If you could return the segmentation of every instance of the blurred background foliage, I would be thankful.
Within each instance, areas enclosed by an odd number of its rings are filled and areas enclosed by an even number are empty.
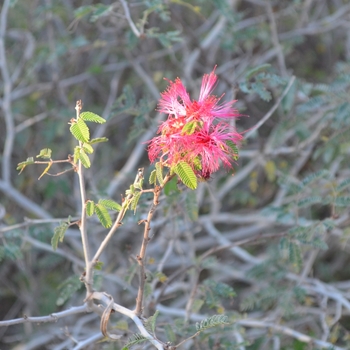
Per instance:
[[[203,74],[211,72],[215,66],[219,81],[214,93],[226,100],[238,99],[235,105],[241,115],[235,126],[246,135],[233,175],[223,170],[193,193],[173,184],[167,188],[153,227],[154,235],[149,247],[145,315],[149,317],[159,310],[157,337],[175,344],[194,333],[194,323],[203,319],[201,315],[226,314],[232,325],[210,329],[182,345],[182,349],[312,349],[325,348],[348,349],[350,345],[350,302],[349,237],[350,173],[349,169],[350,137],[350,2],[346,0],[179,0],[101,1],[5,0],[1,6],[0,29],[1,164],[0,293],[0,319],[44,315],[83,303],[83,290],[79,277],[83,270],[79,231],[73,226],[55,253],[49,244],[55,227],[69,215],[76,217],[80,213],[79,187],[75,174],[68,173],[58,177],[45,176],[37,181],[43,169],[39,166],[29,166],[17,177],[16,164],[50,146],[54,159],[64,159],[73,152],[74,143],[68,129],[68,121],[75,116],[75,100],[82,99],[85,110],[93,111],[108,120],[105,125],[94,126],[93,137],[107,136],[110,142],[98,145],[91,169],[86,171],[88,198],[111,198],[117,200],[133,180],[138,167],[144,166],[147,176],[152,170],[146,154],[146,141],[153,137],[163,116],[156,112],[157,102],[169,79],[181,78],[193,98],[197,98]],[[150,199],[144,196],[135,216],[130,212],[103,257],[104,267],[96,274],[96,286],[112,295],[122,305],[133,309],[137,286],[135,257],[141,242],[138,221],[147,210]],[[90,314],[72,317],[44,325],[28,324],[0,328],[0,349],[72,349],[98,331],[98,316]],[[135,330],[129,322],[116,314],[113,327],[124,336],[121,342],[90,345],[85,349],[121,349]],[[93,217],[89,225],[89,235],[95,249],[106,233]],[[146,349],[152,347],[144,343],[133,348]],[[55,171],[65,170],[56,164]],[[253,126],[264,121],[257,130]]]

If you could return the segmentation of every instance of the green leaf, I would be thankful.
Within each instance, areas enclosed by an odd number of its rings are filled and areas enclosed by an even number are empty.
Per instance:
[[[133,334],[132,337],[130,337],[127,343],[123,348],[122,350],[128,350],[131,346],[142,343],[146,341],[148,341],[148,339],[141,334],[135,333],[137,334]]]
[[[166,337],[167,340],[171,343],[175,343],[176,339],[176,336],[174,332],[173,327],[169,324],[165,324],[164,329]]]
[[[226,143],[227,146],[231,149],[233,157],[234,160],[238,160],[239,156],[239,151],[237,146],[233,141],[229,140],[227,140]]]
[[[41,150],[40,151],[39,155],[36,156],[36,158],[50,159],[52,154],[52,150],[48,148],[45,148]]]
[[[93,148],[90,144],[86,143],[83,143],[82,148],[86,153],[92,154],[94,152]]]
[[[158,162],[155,164],[156,172],[157,179],[160,185],[162,186],[164,182],[163,175],[163,168],[160,162]]]
[[[337,192],[341,192],[345,189],[350,186],[350,178],[349,178],[345,180],[344,180],[337,186],[336,191]]]
[[[84,121],[83,119],[79,118],[78,120],[73,122],[70,128],[70,130],[72,134],[78,141],[85,142],[89,142],[90,136],[89,128],[88,127]]]
[[[79,290],[82,286],[83,285],[78,276],[71,276],[62,283],[58,288],[60,291],[59,297],[56,301],[56,305],[60,306],[64,304],[75,292]]]
[[[108,138],[104,137],[100,137],[102,138],[95,138],[90,140],[89,143],[90,145],[103,142],[107,142],[108,140]]]
[[[302,259],[301,250],[299,244],[298,244],[291,242],[290,241],[289,248],[289,260],[292,265],[299,271],[302,265]]]
[[[164,189],[164,193],[166,196],[170,196],[171,194],[180,193],[180,192],[177,185],[177,179],[178,178],[174,177],[172,179],[165,184]]]
[[[156,310],[155,314],[151,316],[146,320],[145,325],[146,329],[150,331],[154,336],[155,333],[155,327],[157,318],[159,314],[159,312],[160,311]]]
[[[51,243],[53,250],[56,250],[58,246],[58,242],[63,242],[64,236],[69,226],[69,223],[67,222],[61,222],[59,226],[55,227],[54,232],[54,234],[51,240]]]
[[[105,206],[100,203],[99,203],[95,205],[95,212],[98,218],[102,225],[106,228],[108,228],[112,226],[112,221],[110,216]]]
[[[95,8],[90,20],[91,22],[95,22],[101,17],[105,16],[112,10],[113,6],[111,4],[110,6],[99,3],[94,6],[94,8]]]
[[[216,315],[209,317],[199,323],[198,321],[196,324],[196,328],[197,332],[200,332],[209,328],[215,327],[221,325],[226,325],[230,324],[226,315]]]
[[[122,208],[122,206],[118,203],[112,200],[108,199],[100,199],[99,202],[101,204],[108,209],[117,211],[119,212]]]
[[[134,210],[134,214],[136,211],[137,205],[141,196],[142,193],[140,192],[136,192],[133,197],[131,203],[131,210]]]
[[[184,126],[181,133],[183,135],[192,135],[196,130],[200,130],[202,128],[203,124],[203,122],[199,121],[192,121],[188,123],[184,125]]]
[[[157,179],[156,174],[156,170],[153,170],[150,175],[149,180],[149,184],[155,184],[156,182],[156,177]]]
[[[298,207],[307,207],[313,204],[318,203],[323,203],[325,199],[320,196],[311,196],[306,198],[299,200],[298,203]]]
[[[196,192],[187,192],[187,194],[185,200],[185,209],[188,216],[191,221],[194,222],[198,220],[198,210],[199,210],[197,201],[197,197]]]
[[[94,7],[90,5],[86,5],[88,6],[84,6],[78,7],[78,8],[74,10],[74,17],[77,19],[79,19],[91,13],[94,9]]]
[[[86,212],[88,216],[92,216],[94,214],[95,204],[92,200],[88,200],[86,203]]]
[[[88,121],[97,123],[102,124],[106,122],[106,120],[98,115],[92,112],[85,111],[87,112],[82,112],[79,117],[83,119],[84,121]]]
[[[310,174],[307,176],[302,180],[302,184],[305,186],[310,184],[314,182],[319,179],[326,177],[329,175],[329,171],[324,169],[321,170],[314,173]]]
[[[262,72],[264,72],[269,68],[271,67],[271,64],[263,64],[261,65],[256,67],[248,71],[245,75],[245,79],[248,80],[254,76]]]
[[[342,196],[335,198],[335,199],[333,203],[335,206],[340,207],[346,207],[350,206],[350,197],[348,196]]]
[[[79,159],[84,167],[87,168],[88,168],[92,165],[91,164],[90,160],[88,156],[82,148],[81,147],[78,155]]]
[[[94,269],[100,271],[101,271],[104,264],[102,261],[97,261],[94,265]]]
[[[32,157],[28,157],[26,161],[18,163],[16,170],[17,170],[21,171],[18,173],[21,174],[23,170],[24,170],[27,165],[34,164],[34,158]]]
[[[188,163],[182,161],[175,165],[172,169],[178,176],[183,183],[189,188],[193,190],[197,188],[197,179],[192,169]]]

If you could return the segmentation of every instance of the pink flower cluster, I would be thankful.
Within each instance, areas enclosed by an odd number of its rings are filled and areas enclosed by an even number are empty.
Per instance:
[[[209,179],[210,175],[219,169],[220,163],[227,167],[232,167],[232,163],[237,155],[233,146],[238,144],[242,140],[242,136],[228,122],[230,118],[236,118],[239,114],[232,107],[234,101],[219,104],[221,98],[211,95],[217,80],[215,69],[209,74],[204,74],[198,101],[192,101],[181,80],[177,78],[175,82],[169,81],[169,87],[161,96],[158,107],[158,111],[168,114],[167,120],[162,123],[158,130],[158,136],[149,141],[148,153],[151,163],[159,159],[167,166],[171,168],[181,161],[188,163],[199,178]]]

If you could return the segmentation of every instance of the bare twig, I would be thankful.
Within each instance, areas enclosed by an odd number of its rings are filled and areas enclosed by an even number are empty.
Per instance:
[[[4,87],[2,104],[2,108],[5,120],[6,130],[6,136],[3,154],[2,155],[2,178],[5,183],[9,184],[11,180],[11,158],[14,141],[15,132],[14,127],[14,122],[12,113],[11,100],[12,84],[9,70],[7,64],[6,52],[5,43],[5,39],[7,22],[7,18],[10,2],[10,0],[5,0],[3,4],[0,16],[0,69],[3,80]]]
[[[144,232],[143,239],[139,254],[137,257],[137,261],[140,267],[139,281],[139,285],[138,294],[136,300],[136,304],[135,313],[140,317],[142,314],[144,289],[146,276],[145,273],[145,259],[147,246],[150,240],[149,232],[151,228],[151,222],[156,209],[159,203],[159,197],[164,186],[168,182],[175,176],[168,174],[164,179],[163,185],[159,186],[155,186],[153,193],[153,202],[147,216],[146,220],[143,220],[144,226]]]

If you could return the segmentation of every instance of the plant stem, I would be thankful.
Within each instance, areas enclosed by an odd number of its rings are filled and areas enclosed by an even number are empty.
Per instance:
[[[142,316],[144,289],[146,277],[145,270],[145,264],[144,264],[146,253],[147,246],[150,240],[149,234],[151,221],[155,212],[156,208],[159,203],[159,198],[162,190],[167,182],[171,180],[175,175],[168,174],[164,179],[164,183],[160,186],[155,186],[153,193],[154,193],[153,202],[147,216],[147,219],[142,222],[145,224],[144,230],[144,234],[142,243],[139,254],[137,257],[137,261],[140,267],[139,278],[139,285],[138,294],[136,300],[136,304],[135,313],[138,317]]]
[[[96,263],[98,260],[103,251],[106,247],[109,241],[110,240],[117,229],[119,227],[122,225],[122,220],[125,215],[126,211],[127,211],[131,200],[133,196],[131,193],[125,197],[122,207],[122,208],[119,213],[115,222],[108,233],[95,254],[92,260],[92,264]],[[138,183],[143,176],[143,168],[140,168],[135,178],[134,184]]]
[[[91,261],[90,256],[90,251],[87,234],[86,223],[86,208],[85,210],[86,196],[85,183],[83,171],[83,166],[81,161],[79,159],[78,164],[78,169],[77,174],[78,172],[80,190],[81,200],[82,205],[81,214],[81,219],[79,227],[81,234],[83,250],[86,268],[85,283],[87,291],[87,297],[93,292],[92,283],[92,267],[90,261]],[[82,108],[82,104],[81,100],[76,102],[76,119],[78,119]],[[81,147],[81,142],[79,142],[79,143]]]

